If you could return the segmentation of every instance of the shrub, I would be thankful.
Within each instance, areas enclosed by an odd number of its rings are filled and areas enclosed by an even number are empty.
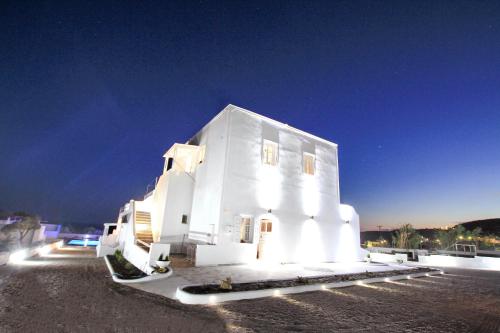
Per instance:
[[[297,279],[296,279],[299,284],[308,284],[309,282],[310,281],[306,278],[299,276],[298,275]]]
[[[225,280],[221,280],[219,287],[220,289],[227,290],[231,290],[232,288],[231,277],[227,277]]]
[[[121,250],[116,250],[114,254],[114,255],[116,259],[119,263],[124,263],[122,262],[126,261],[123,255]]]

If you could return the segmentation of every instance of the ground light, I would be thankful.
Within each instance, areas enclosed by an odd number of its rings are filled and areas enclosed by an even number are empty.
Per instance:
[[[50,253],[52,249],[51,245],[46,245],[38,249],[38,252],[40,256],[44,256]]]
[[[25,260],[28,256],[28,251],[26,250],[19,250],[17,251],[12,253],[9,257],[9,262],[12,263],[19,263]]]

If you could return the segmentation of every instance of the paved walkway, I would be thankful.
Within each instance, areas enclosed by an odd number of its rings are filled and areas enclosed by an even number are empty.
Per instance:
[[[284,264],[272,265],[260,263],[248,265],[229,265],[202,267],[174,268],[174,274],[169,278],[143,283],[131,284],[132,287],[174,299],[176,290],[180,286],[192,284],[205,284],[218,283],[223,279],[231,277],[233,283],[238,282],[247,282],[278,279],[293,279],[299,276],[306,277],[359,273],[368,271],[373,272],[385,271],[397,269],[407,269],[409,266],[359,262],[350,264],[334,263],[320,263],[306,266],[297,264]]]

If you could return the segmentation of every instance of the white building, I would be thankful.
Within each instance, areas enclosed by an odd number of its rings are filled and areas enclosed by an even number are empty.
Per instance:
[[[157,180],[155,188],[142,201],[132,200],[120,210],[116,231],[110,233],[107,227],[97,251],[102,255],[111,252],[118,248],[123,249],[125,257],[140,269],[149,272],[160,254],[187,252],[197,266],[254,262],[258,260],[280,263],[338,261],[361,261],[362,251],[359,245],[359,218],[352,207],[340,204],[338,159],[336,144],[276,121],[230,104],[185,144],[175,143],[165,154],[163,173]]]

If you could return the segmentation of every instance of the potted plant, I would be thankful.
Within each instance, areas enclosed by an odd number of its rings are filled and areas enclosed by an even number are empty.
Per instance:
[[[157,267],[164,268],[168,267],[170,264],[170,259],[168,255],[163,256],[161,253],[157,261],[156,262]]]

